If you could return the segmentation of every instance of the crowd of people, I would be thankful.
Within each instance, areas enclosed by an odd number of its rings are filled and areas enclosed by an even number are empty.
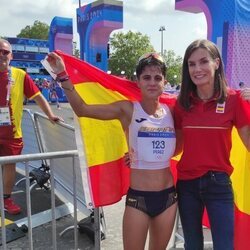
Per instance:
[[[230,164],[231,132],[234,126],[246,148],[250,152],[250,89],[242,85],[239,90],[230,89],[227,85],[221,55],[215,44],[208,40],[203,39],[192,42],[186,49],[183,61],[182,80],[180,87],[180,91],[173,109],[159,101],[165,89],[165,81],[167,73],[166,65],[162,57],[154,52],[145,54],[139,58],[136,68],[137,84],[141,94],[141,101],[121,101],[103,105],[89,105],[84,102],[76,91],[67,72],[63,59],[55,52],[49,53],[47,60],[57,77],[57,81],[52,84],[51,91],[53,95],[56,84],[60,83],[75,114],[80,117],[86,117],[104,120],[118,119],[128,136],[130,179],[130,186],[127,193],[123,218],[123,244],[125,250],[144,250],[146,239],[149,233],[149,249],[165,250],[167,246],[173,229],[178,205],[185,241],[184,245],[186,250],[200,250],[204,248],[202,225],[202,217],[205,209],[207,210],[213,241],[213,249],[218,250],[234,250],[234,201],[232,185],[230,178],[234,167]],[[53,123],[61,119],[53,114],[48,104],[26,72],[8,66],[12,56],[10,44],[1,38],[0,43],[0,77],[2,93],[0,97],[1,111],[6,114],[9,118],[0,117],[0,156],[20,154],[22,149],[22,137],[20,129],[17,124],[13,124],[11,117],[22,112],[22,106],[16,110],[12,110],[12,102],[19,102],[23,95],[34,99]],[[20,209],[11,198],[11,192],[15,177],[15,165],[3,166],[4,180],[4,206],[8,213],[19,213]],[[176,187],[170,168],[170,158],[181,153],[181,157],[177,165],[177,182]],[[20,97],[11,98],[16,88],[22,87]]]
[[[61,88],[60,84],[52,78],[51,79],[43,78],[35,78],[33,81],[42,94],[43,94],[44,90],[46,90],[48,91],[48,95],[47,100],[49,103],[55,103],[57,108],[60,109],[61,109],[61,107],[58,94],[57,91],[58,88]],[[26,97],[24,97],[24,104],[25,106],[28,102],[28,98]]]

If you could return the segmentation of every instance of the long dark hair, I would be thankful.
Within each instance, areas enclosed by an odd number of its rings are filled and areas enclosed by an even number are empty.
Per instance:
[[[227,95],[227,85],[224,71],[223,62],[219,51],[216,45],[212,42],[208,40],[204,39],[199,39],[201,40],[196,40],[189,45],[186,50],[183,61],[182,70],[182,79],[181,90],[178,99],[180,104],[184,109],[189,110],[191,105],[190,97],[192,93],[196,93],[196,86],[191,79],[189,72],[188,65],[188,60],[194,51],[200,48],[207,50],[210,55],[213,59],[219,58],[220,61],[219,66],[215,73],[214,86],[214,93],[218,93],[218,97],[217,102],[222,104],[225,100]]]

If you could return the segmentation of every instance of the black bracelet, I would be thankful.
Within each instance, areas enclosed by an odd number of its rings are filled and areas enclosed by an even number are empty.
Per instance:
[[[74,86],[74,85],[70,87],[72,88],[67,88],[62,86],[61,85],[62,89],[67,90],[71,92],[75,89]]]
[[[69,76],[67,74],[65,77],[61,78],[57,78],[56,80],[62,83],[63,82],[68,81],[69,80]]]

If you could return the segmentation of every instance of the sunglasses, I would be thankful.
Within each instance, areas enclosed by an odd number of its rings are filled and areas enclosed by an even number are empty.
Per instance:
[[[151,53],[147,53],[141,56],[138,61],[138,64],[142,62],[142,61],[146,61],[144,62],[148,61],[151,62],[149,61],[153,58],[163,63],[165,63],[165,62],[162,56],[155,52],[149,52]]]
[[[5,56],[10,54],[12,52],[4,49],[0,49],[0,54],[4,55]]]

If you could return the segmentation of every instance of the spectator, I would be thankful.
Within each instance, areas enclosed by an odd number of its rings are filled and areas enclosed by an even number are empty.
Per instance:
[[[215,44],[208,40],[203,39],[192,42],[186,50],[183,61],[181,90],[179,95],[174,114],[175,116],[176,136],[179,141],[183,141],[183,152],[177,166],[178,179],[177,184],[179,210],[184,236],[186,250],[203,249],[204,245],[203,241],[202,220],[204,209],[206,208],[211,228],[214,250],[234,250],[234,202],[232,185],[230,177],[233,171],[233,167],[230,161],[230,153],[232,141],[232,128],[235,126],[241,139],[248,151],[250,151],[250,114],[249,110],[250,90],[246,88],[241,91],[237,91],[227,88],[222,59],[218,49]]]
[[[175,219],[177,203],[177,198],[175,190],[173,178],[170,168],[170,160],[175,150],[175,133],[173,120],[170,108],[166,105],[160,104],[159,99],[164,89],[166,70],[166,66],[162,57],[156,53],[147,53],[140,58],[136,67],[137,83],[141,91],[141,100],[133,102],[128,100],[116,102],[106,105],[89,105],[84,102],[75,90],[70,78],[65,70],[65,66],[61,57],[53,52],[48,55],[48,61],[53,70],[57,75],[57,79],[62,83],[62,87],[65,91],[67,98],[76,114],[80,117],[87,117],[104,120],[118,119],[124,129],[129,135],[129,150],[131,158],[130,170],[130,187],[127,194],[125,210],[123,220],[123,241],[125,250],[140,249],[144,249],[147,235],[149,231],[149,243],[150,249],[165,250],[171,235]]]
[[[0,87],[1,91],[0,100],[0,156],[9,156],[22,154],[21,153],[23,146],[21,124],[23,109],[23,104],[24,96],[30,99],[34,99],[48,117],[52,123],[62,120],[57,116],[55,116],[51,110],[49,105],[40,92],[29,75],[22,70],[14,67],[10,67],[10,62],[12,58],[12,49],[10,43],[6,40],[0,38]],[[19,205],[15,204],[11,197],[11,193],[15,182],[16,168],[15,164],[3,165],[4,209],[10,214],[17,214],[21,212],[21,209]]]
[[[59,85],[53,78],[49,86],[49,99],[51,103],[53,99],[55,99],[56,105],[59,110],[60,108],[59,98],[56,91],[57,86],[59,86]]]
[[[49,80],[48,82],[47,78],[44,78],[42,82],[42,88],[47,89],[49,88]]]

